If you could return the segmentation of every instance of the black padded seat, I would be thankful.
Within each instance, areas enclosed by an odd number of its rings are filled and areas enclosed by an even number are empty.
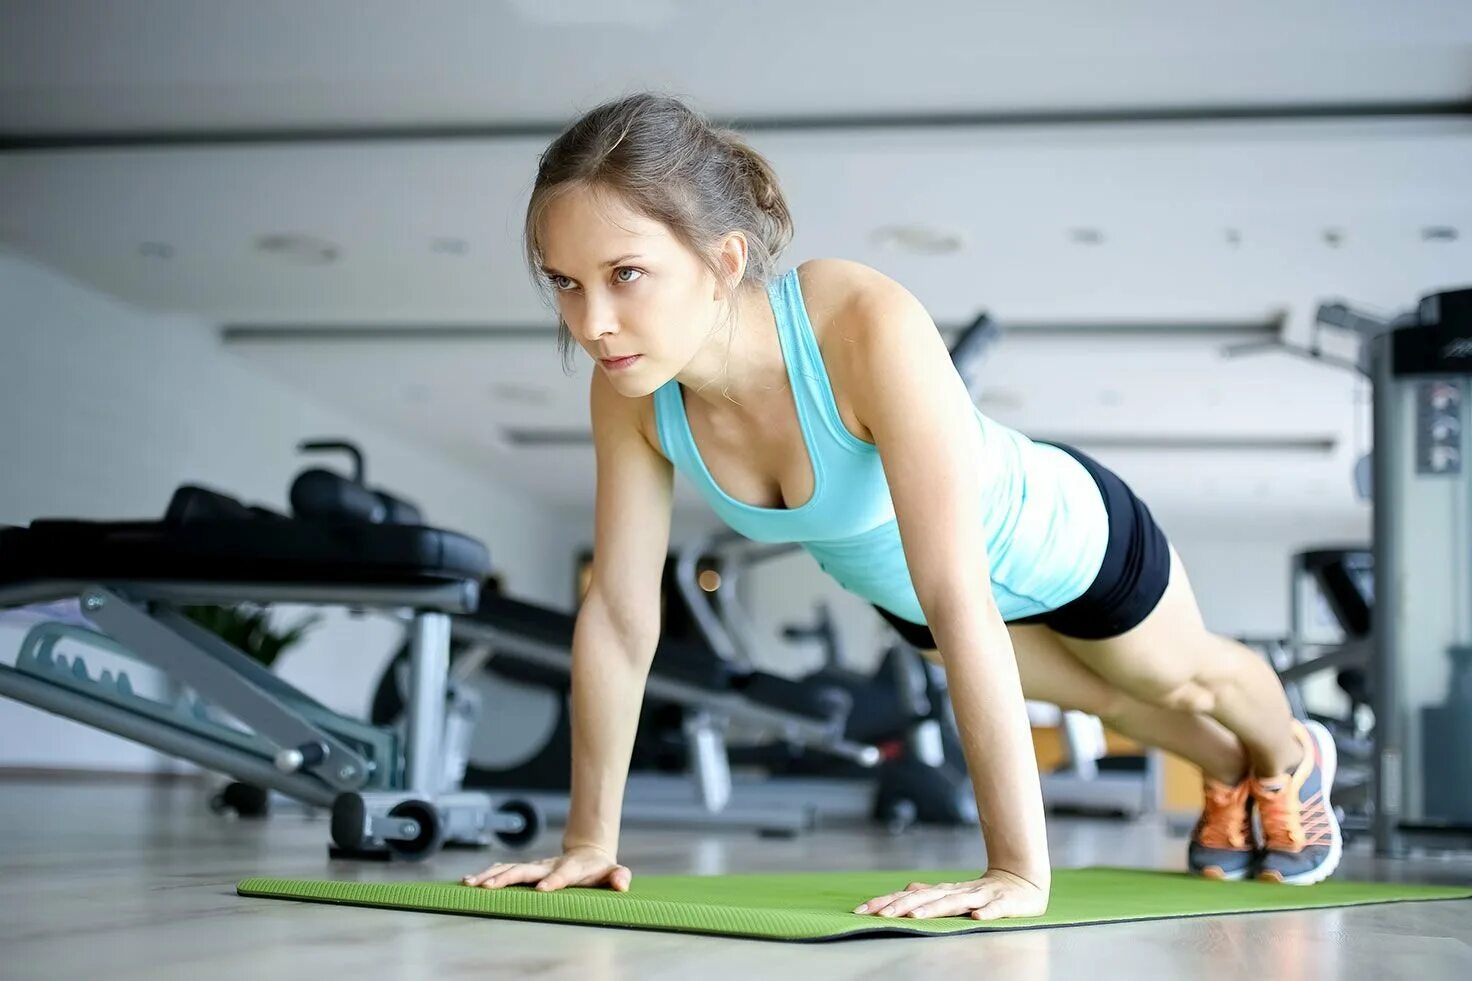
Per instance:
[[[454,532],[425,527],[289,519],[195,487],[179,490],[164,520],[107,522],[42,519],[26,528],[0,528],[0,585],[47,580],[112,580],[220,583],[267,583],[292,586],[349,585],[429,586],[464,580],[478,585],[490,571],[490,555],[483,542]]]

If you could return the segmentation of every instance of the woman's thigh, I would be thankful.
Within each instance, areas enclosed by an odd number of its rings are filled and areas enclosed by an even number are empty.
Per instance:
[[[1178,694],[1186,703],[1177,707],[1189,708],[1191,687],[1209,683],[1215,669],[1223,665],[1222,639],[1208,632],[1180,557],[1171,546],[1169,584],[1154,610],[1137,626],[1118,636],[1097,640],[1086,640],[1055,634],[1063,648],[1110,683],[1139,698],[1153,702],[1168,701]]]

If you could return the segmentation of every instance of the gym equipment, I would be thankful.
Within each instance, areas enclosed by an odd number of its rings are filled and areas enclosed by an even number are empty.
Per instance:
[[[543,894],[523,886],[489,890],[452,883],[374,883],[251,878],[237,884],[240,896],[598,926],[631,928],[788,941],[823,941],[882,936],[935,936],[1241,913],[1311,909],[1397,902],[1465,900],[1472,896],[1472,887],[1328,881],[1307,889],[1248,882],[1214,882],[1182,873],[1111,868],[1055,869],[1047,914],[1038,917],[979,922],[963,916],[932,919],[886,918],[851,913],[860,903],[903,887],[908,881],[951,882],[976,878],[976,869],[794,873],[709,876],[651,876],[636,874],[627,893],[576,887]]]
[[[1430,294],[1368,341],[1364,354],[1374,385],[1374,437],[1373,486],[1375,575],[1385,584],[1374,603],[1374,658],[1370,675],[1375,718],[1376,774],[1374,828],[1377,851],[1396,853],[1413,843],[1472,846],[1472,801],[1464,790],[1472,780],[1468,749],[1472,742],[1472,687],[1467,684],[1467,649],[1472,643],[1472,468],[1467,461],[1467,432],[1472,426],[1472,290]]]
[[[497,802],[487,794],[459,793],[445,775],[441,746],[451,613],[472,609],[490,558],[481,542],[451,532],[414,525],[291,519],[200,487],[184,486],[176,492],[162,521],[103,522],[36,520],[27,528],[0,528],[0,609],[75,597],[89,626],[48,619],[27,632],[15,668],[0,665],[0,693],[333,812],[333,856],[423,859],[445,843],[483,845],[493,837],[514,846],[536,833],[540,815],[523,801]],[[184,605],[275,602],[412,612],[411,697],[408,723],[402,736],[329,711],[178,611]],[[151,696],[121,668],[93,675],[83,656],[57,653],[63,641],[131,665],[140,678],[162,671],[173,686]],[[220,804],[251,810],[261,801],[259,791],[227,787]]]
[[[324,518],[330,520],[350,518],[373,523],[417,525],[422,523],[422,515],[418,507],[381,489],[373,489],[366,486],[364,454],[356,444],[345,440],[308,440],[299,444],[298,451],[305,452],[338,451],[347,453],[353,461],[353,475],[347,481],[335,472],[316,468],[305,470],[294,479],[290,492],[293,514],[300,518]]]
[[[1353,311],[1341,303],[1323,305],[1319,321],[1360,334],[1359,368],[1373,383],[1374,442],[1369,479],[1356,481],[1372,502],[1374,521],[1373,563],[1361,560],[1359,582],[1347,566],[1322,586],[1325,599],[1347,630],[1348,642],[1337,650],[1284,672],[1294,681],[1316,670],[1334,669],[1352,702],[1373,704],[1373,727],[1357,722],[1365,714],[1356,706],[1354,735],[1367,737],[1374,770],[1364,808],[1379,854],[1397,854],[1414,845],[1472,847],[1472,799],[1460,790],[1472,782],[1466,748],[1472,741],[1472,706],[1466,672],[1467,650],[1472,641],[1472,477],[1466,463],[1466,432],[1472,421],[1467,379],[1472,375],[1472,288],[1424,295],[1415,308],[1388,322]],[[1390,586],[1375,592],[1367,571]],[[1363,593],[1363,610],[1352,602],[1356,591]]]

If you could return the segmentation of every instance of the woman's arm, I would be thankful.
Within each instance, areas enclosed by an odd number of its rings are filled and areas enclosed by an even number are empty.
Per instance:
[[[633,873],[617,862],[622,802],[647,677],[659,638],[661,581],[669,540],[673,469],[640,432],[641,403],[616,394],[600,370],[594,376],[590,398],[597,466],[595,541],[591,581],[575,622],[572,655],[572,771],[569,813],[561,856],[495,865],[463,880],[468,885],[491,888],[534,883],[540,892],[572,885],[628,889]]]
[[[942,657],[981,818],[989,866],[988,879],[1018,880],[1024,893],[1029,885],[1045,906],[1051,879],[1040,785],[1022,689],[1009,634],[992,595],[981,513],[980,431],[970,397],[929,314],[907,290],[874,271],[856,267],[850,274],[854,284],[836,322],[844,332],[841,375],[849,402],[878,447],[894,503],[905,557],[919,600]],[[1001,915],[1032,915],[1037,902],[1007,903],[985,912]]]
[[[595,538],[590,585],[575,623],[572,658],[572,780],[569,816],[563,848],[590,845],[616,854],[623,794],[645,685],[660,632],[660,589],[669,540],[672,499],[672,466],[646,439],[639,426],[640,402],[615,393],[602,371],[595,371],[589,399],[597,463]]]

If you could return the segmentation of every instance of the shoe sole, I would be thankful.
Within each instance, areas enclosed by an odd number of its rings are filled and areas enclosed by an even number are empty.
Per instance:
[[[1333,837],[1329,852],[1324,861],[1314,868],[1288,876],[1272,871],[1260,873],[1257,877],[1260,881],[1289,885],[1312,885],[1327,879],[1336,871],[1342,857],[1342,832],[1332,805],[1330,795],[1337,768],[1337,752],[1332,736],[1322,724],[1314,721],[1303,723],[1318,747],[1321,759],[1323,803],[1333,830]]]
[[[1247,877],[1248,869],[1244,868],[1230,872],[1214,865],[1193,871],[1200,877],[1215,881],[1241,881]]]

